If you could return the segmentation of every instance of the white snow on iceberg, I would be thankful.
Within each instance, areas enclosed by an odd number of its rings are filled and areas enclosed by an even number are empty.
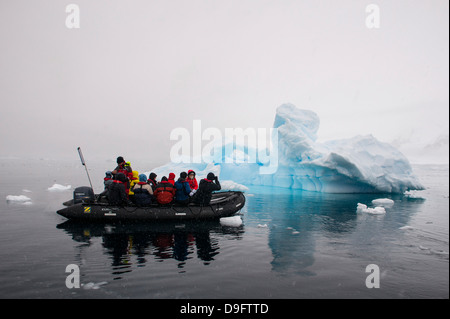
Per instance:
[[[221,180],[229,180],[239,184],[248,185],[263,185],[290,188],[329,193],[403,193],[410,190],[420,190],[425,189],[414,174],[407,158],[391,145],[379,141],[371,135],[354,137],[347,139],[327,141],[323,143],[317,142],[317,137],[320,121],[316,113],[309,110],[301,110],[290,104],[284,104],[277,108],[273,129],[277,129],[277,140],[271,142],[278,147],[278,159],[276,172],[272,174],[261,174],[260,168],[269,165],[259,159],[254,163],[229,160],[234,158],[237,149],[229,146],[229,141],[222,142],[212,148],[214,151],[219,148],[221,157],[213,156],[214,160],[210,163],[196,163],[192,158],[176,164],[170,162],[153,170],[161,177],[171,172],[177,173],[191,169],[197,171],[197,179],[204,178],[209,171],[219,176]],[[240,151],[248,155],[255,154],[255,149],[248,145],[238,147]]]
[[[241,184],[236,183],[233,181],[225,180],[227,181],[220,181],[222,191],[223,190],[235,191],[239,191],[243,192],[248,191],[249,188]]]

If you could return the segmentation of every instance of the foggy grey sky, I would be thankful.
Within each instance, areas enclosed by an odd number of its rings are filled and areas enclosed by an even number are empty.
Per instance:
[[[446,134],[448,144],[449,63],[449,4],[447,0],[362,1],[264,0],[190,0],[138,1],[98,0],[44,1],[0,0],[0,156],[46,157],[77,157],[76,147],[81,146],[86,156],[115,159],[120,154],[131,160],[136,157],[167,162],[172,143],[169,138],[170,131],[177,127],[192,128],[192,120],[201,119],[203,128],[212,127],[271,127],[277,106],[287,102],[315,111],[321,119],[320,140],[351,137],[360,134],[371,134],[385,142],[426,143]],[[77,3],[80,8],[80,29],[66,29],[66,4]],[[380,7],[381,28],[367,29],[365,7],[373,2]]]

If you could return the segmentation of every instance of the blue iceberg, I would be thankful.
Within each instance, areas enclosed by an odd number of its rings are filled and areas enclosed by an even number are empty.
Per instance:
[[[213,172],[223,180],[228,180],[245,185],[262,185],[331,193],[401,193],[412,190],[424,190],[423,186],[414,174],[407,158],[395,148],[389,144],[381,142],[371,135],[354,137],[349,139],[333,140],[321,143],[317,141],[317,134],[320,123],[319,117],[313,111],[297,109],[293,104],[284,104],[277,108],[273,127],[277,132],[275,141],[277,160],[276,166],[269,175],[260,169],[273,166],[274,162],[260,161],[251,162],[245,160],[246,156],[261,152],[248,145],[237,147],[230,147],[231,141],[222,141],[213,148],[214,152],[221,156],[211,156],[211,161],[207,162],[190,159],[179,160],[177,164],[171,162],[152,170],[161,177],[171,172],[177,173],[191,169],[197,171],[197,178],[204,178],[208,172]],[[239,161],[234,160],[239,156],[244,159]],[[268,147],[267,152],[272,152]]]

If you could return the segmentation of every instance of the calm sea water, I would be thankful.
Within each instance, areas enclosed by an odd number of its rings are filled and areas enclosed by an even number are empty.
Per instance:
[[[415,172],[428,188],[413,198],[405,196],[377,195],[331,195],[264,187],[251,187],[247,194],[247,203],[242,212],[243,225],[239,227],[224,227],[219,222],[175,223],[146,223],[135,225],[118,225],[108,224],[86,225],[70,222],[55,213],[63,201],[71,198],[73,191],[51,192],[47,190],[55,183],[74,187],[88,184],[84,169],[78,162],[39,160],[32,161],[1,159],[0,212],[0,298],[449,298],[449,165],[426,165],[414,166]],[[356,212],[357,202],[369,205],[374,198],[390,197],[396,203],[383,215],[373,215]],[[90,174],[97,191],[101,189],[104,171],[114,167],[113,161],[90,164]],[[82,288],[66,288],[66,267],[75,263],[80,269]],[[370,264],[377,264],[380,270],[380,288],[367,289],[365,267]],[[31,199],[31,203],[6,202],[7,195],[25,195]],[[147,170],[154,165],[142,164],[137,170]]]

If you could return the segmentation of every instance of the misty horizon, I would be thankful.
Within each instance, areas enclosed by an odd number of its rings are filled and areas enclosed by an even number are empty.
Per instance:
[[[65,25],[67,4],[52,0],[31,2],[6,0],[0,3],[0,35],[3,45],[0,62],[0,104],[2,109],[1,124],[0,157],[78,159],[76,149],[79,145],[89,158],[114,160],[119,154],[132,160],[142,159],[160,163],[169,161],[171,148],[175,142],[170,140],[171,130],[181,127],[191,131],[194,120],[201,120],[205,128],[214,127],[224,132],[225,128],[272,128],[277,106],[287,103],[316,112],[320,118],[319,141],[371,134],[381,141],[391,143],[413,161],[419,161],[425,151],[430,155],[427,160],[448,163],[449,100],[448,61],[448,2],[439,0],[427,1],[375,1],[380,9],[380,27],[371,30],[366,24],[368,3],[354,0],[317,2],[303,1],[229,1],[217,3],[205,0],[164,2],[74,1],[80,7],[80,28],[70,29]]]

